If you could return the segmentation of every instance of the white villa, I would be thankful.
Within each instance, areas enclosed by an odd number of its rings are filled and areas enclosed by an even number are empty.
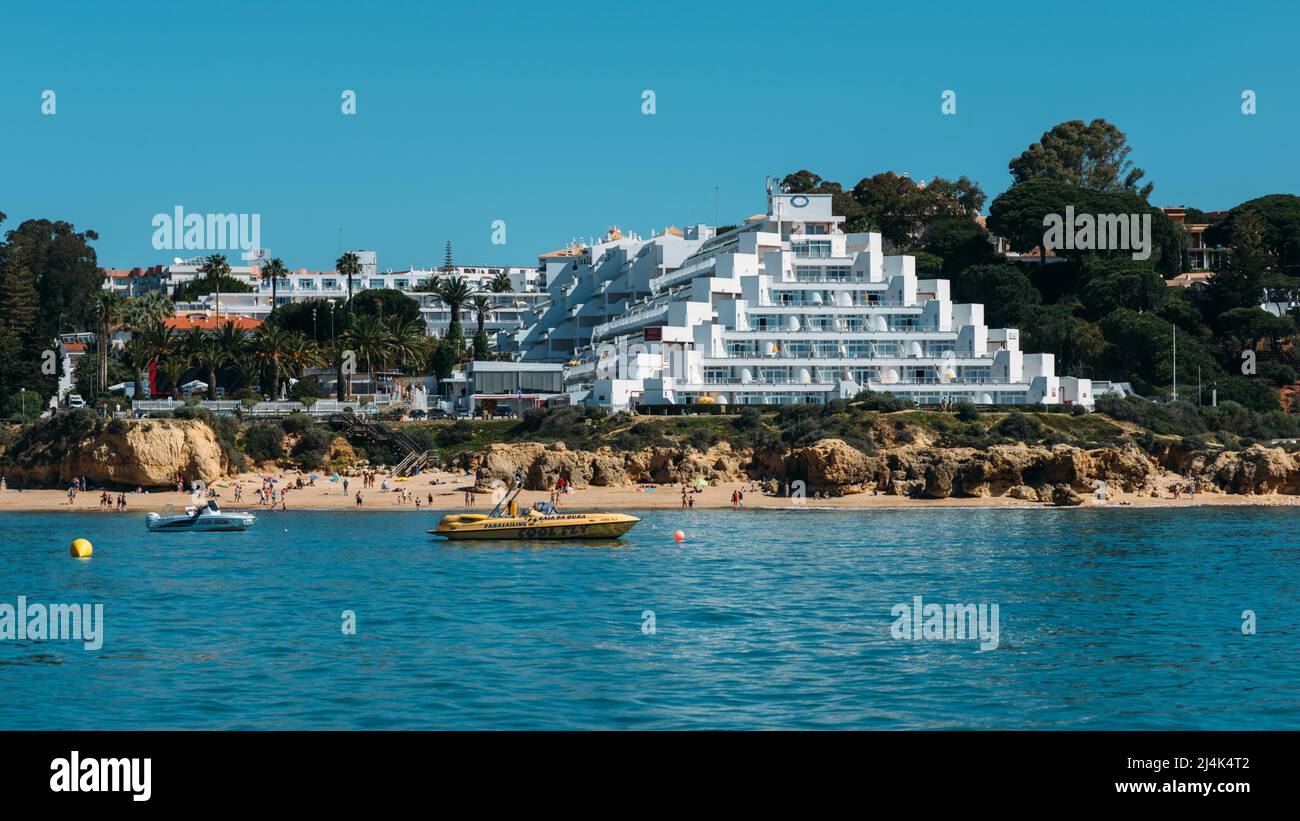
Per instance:
[[[1090,381],[1055,375],[1053,355],[1021,352],[1018,330],[986,327],[982,305],[953,303],[947,280],[917,278],[913,256],[885,256],[879,233],[844,233],[841,217],[832,214],[830,195],[770,194],[768,211],[723,232],[702,225],[645,239],[612,231],[602,241],[542,256],[551,302],[536,325],[516,337],[524,361],[569,361],[565,382],[572,399],[616,410],[657,405],[822,403],[868,390],[893,394],[926,405],[964,401],[980,404],[1094,404]]]

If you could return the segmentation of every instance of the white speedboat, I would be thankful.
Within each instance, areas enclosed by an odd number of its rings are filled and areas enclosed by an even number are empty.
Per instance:
[[[215,500],[209,500],[205,506],[186,506],[183,511],[178,511],[169,504],[159,513],[149,513],[146,517],[146,524],[149,531],[241,531],[250,527],[256,520],[256,516],[247,512],[226,512],[221,510]]]

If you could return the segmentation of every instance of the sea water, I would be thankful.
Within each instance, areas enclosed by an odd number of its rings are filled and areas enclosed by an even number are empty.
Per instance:
[[[147,533],[140,514],[0,514],[0,603],[103,605],[101,647],[50,637],[0,640],[0,729],[279,728],[771,728],[1298,729],[1300,721],[1300,513],[1288,509],[1191,507],[1178,509],[1034,510],[928,510],[651,511],[622,541],[589,544],[445,542],[428,535],[437,513],[350,511],[264,513],[246,533]],[[995,643],[922,617],[929,605],[984,608],[997,616]],[[67,544],[79,536],[94,542],[93,559],[70,559]]]

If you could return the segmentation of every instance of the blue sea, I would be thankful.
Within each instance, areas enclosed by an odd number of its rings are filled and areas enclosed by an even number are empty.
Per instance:
[[[0,602],[103,604],[103,648],[91,651],[74,641],[0,640],[0,729],[684,729],[825,728],[884,729],[1300,729],[1300,514],[1286,509],[1186,508],[1175,510],[650,511],[622,542],[589,544],[449,543],[427,535],[436,513],[348,511],[264,513],[251,531],[227,534],[149,534],[140,514],[0,514]],[[912,605],[918,595],[925,603],[998,605],[998,647],[965,637],[895,638],[896,605]],[[93,559],[70,559],[67,546],[77,536],[94,542]],[[1243,631],[1244,611],[1254,612],[1253,635]],[[345,610],[355,614],[355,634],[345,632]]]

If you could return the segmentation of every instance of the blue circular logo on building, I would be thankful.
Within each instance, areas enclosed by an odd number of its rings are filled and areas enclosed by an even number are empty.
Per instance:
[[[793,207],[800,208],[807,206],[809,202],[809,197],[802,195],[798,195],[791,197],[790,202]]]

